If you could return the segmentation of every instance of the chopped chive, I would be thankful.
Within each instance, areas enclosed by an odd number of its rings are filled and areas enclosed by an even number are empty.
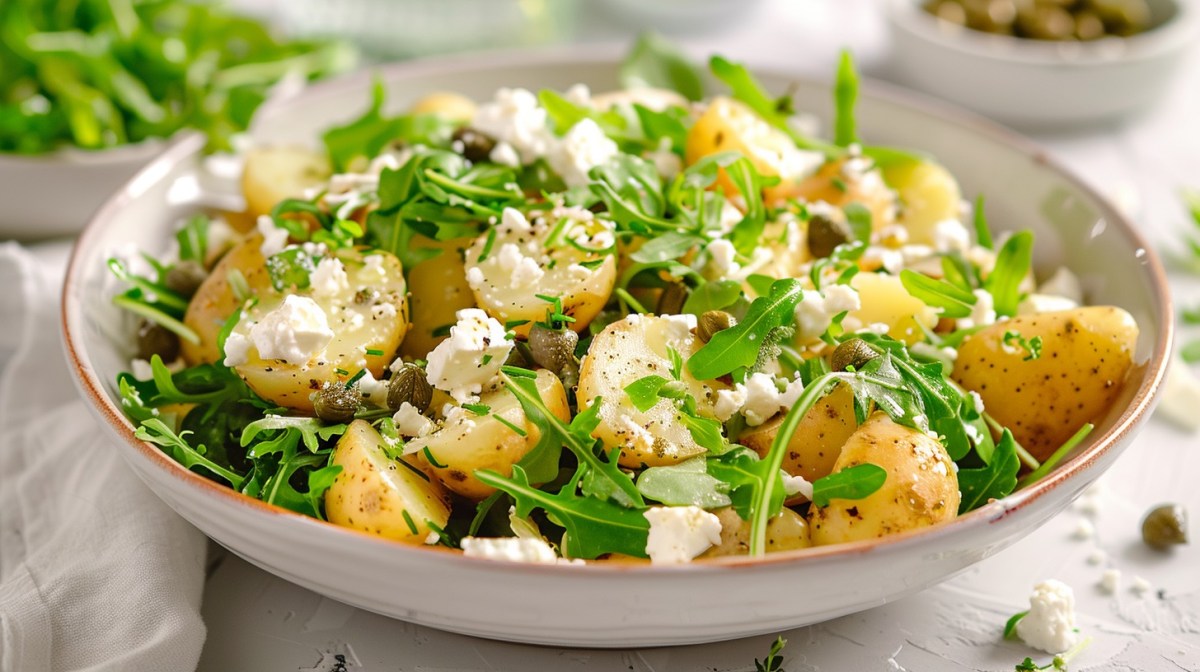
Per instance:
[[[401,459],[394,460],[419,476],[426,481],[430,480],[429,476],[422,470],[405,460]]]
[[[520,367],[508,366],[501,367],[501,372],[513,378],[521,378],[536,379],[537,375],[534,371]]]
[[[186,341],[197,345],[201,342],[199,335],[181,322],[164,312],[152,306],[123,295],[113,296],[114,304],[141,316],[158,324],[171,331]]]
[[[490,254],[496,238],[496,228],[489,228],[483,249],[477,259],[477,263],[482,263]]]
[[[349,371],[339,368],[335,368],[335,372],[340,375],[344,376],[349,375]]]
[[[367,369],[364,368],[360,370],[344,384],[349,387],[358,382],[362,378],[366,375]]]
[[[439,463],[433,455],[429,448],[427,447],[422,449],[422,453],[426,459],[430,464],[436,468],[446,468],[447,465]]]
[[[493,416],[493,418],[510,429],[519,436],[524,437],[528,434],[524,429],[517,426],[499,415]]]
[[[977,197],[975,202],[973,222],[977,241],[980,246],[990,250],[994,249],[994,245],[988,224],[985,212],[985,200],[982,194]]]
[[[848,187],[844,180],[839,177],[834,176],[831,180],[831,185],[839,191],[844,193],[848,191]]]
[[[493,358],[491,354],[484,354],[481,360],[482,365],[488,365]]]
[[[450,329],[455,325],[447,324],[436,327],[432,332],[433,337],[446,337],[450,335]]]
[[[506,330],[511,330],[517,327],[523,326],[529,324],[530,320],[513,320],[511,321],[507,321],[504,326]]]
[[[384,352],[381,350],[369,348],[365,350],[365,354],[372,356],[383,356]]]
[[[491,410],[489,406],[484,404],[462,404],[462,408],[467,410],[478,416],[484,416],[489,414]]]
[[[413,535],[418,535],[419,531],[407,509],[402,509],[402,515],[404,519],[406,524],[410,530]]]
[[[236,299],[240,302],[244,302],[252,296],[252,292],[243,274],[238,269],[234,268],[229,270],[227,274],[226,279]]]
[[[636,313],[645,314],[650,312],[636,300],[628,291],[619,287],[614,289],[613,293],[617,295],[620,300],[627,305],[629,309]]]

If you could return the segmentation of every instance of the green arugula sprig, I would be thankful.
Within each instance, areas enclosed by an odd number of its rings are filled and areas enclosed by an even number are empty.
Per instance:
[[[641,34],[621,64],[618,75],[623,88],[633,89],[642,88],[661,88],[675,91],[692,101],[700,101],[704,95],[703,80],[698,68],[671,42],[652,32]]]
[[[778,636],[772,644],[766,657],[761,661],[755,658],[755,672],[783,672],[782,664],[783,660],[781,653],[787,642],[782,636]]]
[[[738,368],[752,367],[758,360],[761,345],[772,330],[789,325],[793,322],[796,307],[803,298],[803,285],[798,279],[780,279],[771,284],[769,295],[756,298],[751,304],[744,318],[736,325],[715,334],[712,339],[689,358],[686,364],[689,373],[698,380],[711,380],[731,373]]]

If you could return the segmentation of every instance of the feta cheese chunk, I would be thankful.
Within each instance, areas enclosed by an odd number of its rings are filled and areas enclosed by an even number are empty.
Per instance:
[[[546,564],[556,564],[561,560],[545,540],[526,537],[503,537],[495,538],[466,536],[461,541],[461,547],[465,556],[493,560],[516,562]]]
[[[800,342],[810,342],[819,339],[832,323],[833,319],[840,313],[858,310],[863,306],[857,291],[848,285],[834,285],[825,289],[824,293],[813,290],[804,290],[802,301],[798,305],[795,312],[797,336]]]
[[[331,257],[325,257],[320,259],[315,268],[310,275],[310,285],[315,295],[320,296],[335,296],[345,291],[348,287],[348,279],[344,265],[339,259]]]
[[[1200,413],[1195,412],[1200,406],[1200,379],[1181,361],[1176,360],[1168,370],[1161,401],[1156,410],[1158,414],[1175,423],[1181,428],[1194,433],[1200,429]]]
[[[250,340],[240,333],[233,332],[228,335],[224,345],[224,356],[223,364],[228,367],[235,367],[247,363],[248,359],[248,354],[251,344]]]
[[[994,306],[994,299],[989,291],[982,289],[977,289],[972,292],[977,298],[969,317],[957,319],[957,327],[962,329],[992,325],[996,322],[997,316]]]
[[[303,365],[322,354],[335,335],[329,326],[326,314],[312,298],[288,294],[280,306],[268,313],[249,329],[249,337],[263,360],[282,360],[294,365]],[[229,357],[229,343],[227,339],[227,360]]]
[[[492,101],[480,105],[470,124],[471,127],[509,146],[520,158],[521,163],[528,164],[546,155],[555,139],[547,124],[547,112],[539,103],[535,94],[525,89],[500,88],[496,93]],[[506,160],[511,157],[500,156]]]
[[[268,258],[282,251],[287,244],[289,234],[285,229],[278,227],[269,215],[260,215],[256,222],[256,228],[263,238],[260,248],[261,253],[264,258]]]
[[[1108,569],[1103,572],[1100,582],[1100,586],[1103,591],[1108,594],[1114,594],[1118,592],[1120,588],[1121,574],[1120,570],[1114,569]]]
[[[1030,600],[1030,611],[1017,623],[1016,632],[1021,640],[1033,647],[1051,654],[1062,653],[1075,644],[1077,637],[1075,630],[1074,596],[1073,591],[1068,585],[1053,579],[1036,584]]]
[[[427,380],[432,386],[447,392],[459,403],[470,403],[476,400],[484,385],[490,382],[499,372],[513,346],[512,341],[508,340],[503,325],[482,310],[473,308],[458,311],[456,324],[451,327],[449,337],[441,343],[428,355]]]
[[[398,434],[408,437],[422,437],[431,433],[435,428],[434,423],[420,412],[416,407],[406,401],[401,404],[399,408],[393,416],[393,421]]]
[[[720,543],[722,525],[715,515],[695,506],[664,506],[652,507],[643,513],[650,524],[646,550],[653,564],[681,564],[689,562],[709,548]]]
[[[607,162],[619,153],[616,143],[606,136],[594,120],[585,118],[573,126],[554,146],[548,157],[549,164],[562,178],[566,185],[570,187],[586,186],[590,181],[588,174],[591,169]]]
[[[510,275],[510,286],[514,288],[527,287],[534,285],[543,277],[545,273],[540,266],[537,259],[524,255],[518,245],[514,243],[504,243],[500,248],[497,255],[499,266]]]
[[[813,496],[813,484],[802,476],[798,475],[791,475],[783,472],[783,483],[785,496],[792,497],[796,495],[800,495],[811,501]]]

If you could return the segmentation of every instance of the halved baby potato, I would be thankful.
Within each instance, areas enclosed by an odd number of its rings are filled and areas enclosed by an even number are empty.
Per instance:
[[[489,408],[488,414],[481,416],[462,409],[451,414],[440,428],[431,434],[413,439],[406,444],[405,453],[422,462],[449,490],[473,500],[481,500],[495,492],[494,488],[479,481],[474,474],[479,469],[489,469],[507,477],[511,475],[512,467],[536,445],[541,437],[537,426],[528,421],[517,398],[506,389],[502,387],[483,394],[478,403]],[[559,378],[542,368],[537,373],[536,385],[541,399],[554,415],[564,422],[570,422],[570,414],[566,392]],[[517,433],[509,425],[524,429],[524,437]]]
[[[332,464],[343,468],[325,494],[326,517],[332,523],[411,544],[423,544],[433,529],[430,524],[443,529],[449,519],[450,509],[448,498],[438,483],[430,479],[413,463],[404,464],[388,457],[382,436],[367,422],[360,419],[352,422],[339,440],[334,451]]]
[[[620,465],[631,468],[671,465],[705,453],[706,449],[694,440],[673,400],[661,399],[644,413],[633,406],[625,390],[633,382],[651,374],[671,379],[671,361],[668,348],[674,348],[685,360],[703,345],[691,332],[683,316],[658,317],[645,315],[633,315],[609,325],[595,337],[581,367],[577,398],[581,412],[601,398],[600,421],[592,436],[602,440],[607,448],[621,447]],[[681,380],[695,399],[698,412],[712,418],[717,390],[728,387],[718,381],[698,381],[683,368]]]
[[[256,295],[271,286],[270,276],[261,252],[262,235],[254,234],[237,245],[224,255],[205,279],[188,305],[183,322],[200,337],[197,344],[181,338],[181,354],[189,366],[220,361],[222,357],[218,344],[218,336],[226,320],[242,306],[242,299],[237,296],[230,282],[231,273],[240,273],[252,295]]]
[[[848,385],[842,384],[817,402],[804,416],[788,444],[781,468],[789,474],[802,477],[811,482],[830,474],[841,452],[842,447],[857,428],[853,392]],[[765,457],[776,437],[784,419],[781,415],[740,435],[738,442],[756,451],[761,456]]]
[[[471,244],[472,238],[463,238],[446,241],[436,241],[416,235],[411,242],[413,249],[432,248],[440,250],[437,256],[420,262],[409,268],[408,277],[410,289],[411,327],[402,344],[401,355],[415,359],[426,359],[431,351],[447,337],[446,329],[456,323],[456,315],[459,310],[476,307],[474,295],[466,280],[462,251]]]
[[[768,521],[766,531],[766,552],[770,553],[812,547],[808,522],[801,515],[785,507],[779,514]],[[751,526],[750,521],[742,519],[732,507],[726,507],[712,512],[721,522],[721,542],[704,552],[700,557],[743,556],[749,553],[750,546]]]
[[[958,183],[945,167],[929,161],[914,162],[900,162],[883,169],[883,175],[888,185],[897,191],[902,207],[898,222],[907,229],[910,244],[934,245],[934,232],[937,224],[942,221],[959,219],[962,197]]]
[[[314,410],[311,395],[325,383],[346,379],[365,368],[378,380],[393,358],[408,329],[406,287],[400,261],[393,255],[377,251],[365,256],[359,251],[343,250],[338,253],[345,272],[345,279],[334,291],[311,288],[298,292],[287,288],[283,293],[269,286],[258,293],[258,303],[245,310],[226,343],[227,360],[254,392],[268,401],[302,413],[311,414]],[[330,333],[326,345],[305,361],[265,358],[258,348],[270,338],[263,330],[280,315],[276,310],[286,310],[299,301],[312,301],[316,307],[304,303],[311,315],[320,310]],[[234,357],[230,342],[245,343],[244,357]]]
[[[253,148],[246,155],[241,182],[242,191],[246,200],[248,213],[253,217],[269,213],[282,199],[302,197],[308,189],[321,186],[326,183],[332,173],[329,162],[323,153],[300,147]]]
[[[519,212],[509,209],[492,231],[479,237],[466,251],[465,266],[466,278],[478,305],[501,323],[527,321],[513,328],[519,337],[526,337],[533,323],[545,320],[552,304],[537,295],[561,298],[563,314],[575,318],[570,328],[581,332],[603,308],[610,296],[616,280],[616,257],[609,251],[613,246],[612,224],[592,217],[590,212],[578,210],[563,214],[552,211],[534,217],[532,222]]]
[[[909,345],[924,340],[924,332],[921,327],[932,331],[938,321],[938,315],[936,311],[909,293],[898,276],[863,272],[854,276],[850,284],[859,294],[861,307],[849,313],[848,318],[854,318],[863,328],[878,323],[889,325],[888,335]]]

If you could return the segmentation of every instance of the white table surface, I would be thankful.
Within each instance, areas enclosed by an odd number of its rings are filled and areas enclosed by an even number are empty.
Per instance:
[[[1099,508],[1090,514],[1075,506],[1014,546],[940,585],[910,598],[822,624],[779,633],[787,639],[783,667],[788,671],[893,671],[1010,670],[1027,654],[1044,663],[1049,657],[999,637],[1006,618],[1028,607],[1027,597],[1034,582],[1056,577],[1075,588],[1080,631],[1093,642],[1070,669],[1110,672],[1133,670],[1200,670],[1200,540],[1169,554],[1151,551],[1140,542],[1140,518],[1147,509],[1160,502],[1179,502],[1200,517],[1200,441],[1155,417],[1102,481],[1093,500]],[[763,657],[776,634],[700,646],[635,650],[568,650],[499,643],[450,634],[385,618],[332,601],[268,574],[215,547],[202,609],[209,635],[200,665],[202,671],[259,670],[333,672],[343,655],[348,670],[431,672],[550,670],[600,672],[753,671],[753,659]],[[1200,52],[1195,52],[1169,98],[1147,116],[1124,127],[1037,138],[1062,160],[1130,210],[1158,250],[1180,249],[1187,225],[1177,188],[1200,183]],[[683,38],[695,54],[717,52],[755,64],[827,75],[840,46],[852,46],[868,73],[886,78],[886,35],[874,0],[764,0],[752,8],[748,17],[722,34]],[[1174,276],[1178,304],[1200,306],[1200,281]],[[1098,587],[1102,572],[1109,567],[1122,571],[1122,587],[1111,596]],[[1130,588],[1136,575],[1148,580],[1154,588],[1141,595]],[[1093,523],[1096,534],[1084,539],[1077,532],[1083,519]],[[1108,556],[1100,565],[1088,562],[1098,549]],[[47,263],[60,263],[54,248],[46,247]],[[266,7],[271,0],[242,0]],[[1200,338],[1200,326],[1189,333]]]

